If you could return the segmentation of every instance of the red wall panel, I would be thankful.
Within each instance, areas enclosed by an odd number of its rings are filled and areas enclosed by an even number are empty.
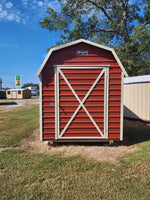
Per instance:
[[[103,69],[94,69],[90,70],[78,69],[61,69],[61,70],[73,88],[80,99],[81,100],[85,97],[87,93],[92,86],[95,81],[102,70]],[[83,108],[81,108],[65,132],[63,136],[64,138],[67,137],[90,137],[88,136],[95,137],[101,137],[99,133]],[[87,109],[92,117],[95,121],[96,122],[101,122],[98,126],[103,132],[104,126],[104,122],[103,124],[104,116],[104,74],[101,79],[94,88],[92,93],[90,93],[84,104]],[[64,79],[63,79],[61,75],[60,76],[60,83],[59,81],[60,87],[62,84],[66,84],[66,92],[71,95],[68,96],[64,95],[65,96],[60,95],[59,102],[59,104],[63,111],[62,110],[62,114],[60,110],[60,134],[64,128],[71,117],[74,113],[76,109],[79,105],[79,102],[71,91]],[[74,110],[74,112],[70,112],[70,106],[72,105],[77,107]],[[78,89],[79,84],[81,87],[81,84],[83,89],[82,91]],[[62,121],[66,119],[66,124]],[[98,88],[101,88],[100,93],[99,92]],[[91,107],[93,110],[93,112],[91,112]],[[83,87],[86,86],[86,89]],[[76,86],[75,88],[73,87]],[[87,108],[89,107],[90,109]],[[77,125],[78,122],[78,127]]]

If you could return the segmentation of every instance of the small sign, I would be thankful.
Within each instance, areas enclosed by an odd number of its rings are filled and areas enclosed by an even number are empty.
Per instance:
[[[52,101],[51,100],[50,105],[53,105],[55,103]]]
[[[77,50],[76,53],[76,55],[88,55],[88,50]]]
[[[20,76],[16,76],[15,82],[16,80],[16,86],[20,86],[21,84],[21,80]]]

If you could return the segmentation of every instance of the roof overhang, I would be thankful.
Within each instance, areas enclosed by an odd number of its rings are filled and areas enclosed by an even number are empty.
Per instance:
[[[46,63],[51,55],[54,51],[58,50],[74,45],[82,42],[96,47],[112,52],[112,53],[116,60],[123,72],[125,77],[128,77],[128,75],[119,58],[113,48],[108,47],[103,45],[98,44],[94,42],[89,41],[84,39],[78,39],[80,40],[76,40],[72,42],[67,43],[63,45],[55,47],[50,49],[41,66],[38,71],[36,75],[36,77],[40,76],[40,74]]]
[[[142,76],[137,76],[129,77],[124,79],[124,84],[140,83],[149,83],[150,81],[150,75],[140,75]]]
[[[13,89],[9,89],[5,91],[19,91],[30,90],[27,88],[19,88],[21,89],[17,88],[19,89],[15,88]]]

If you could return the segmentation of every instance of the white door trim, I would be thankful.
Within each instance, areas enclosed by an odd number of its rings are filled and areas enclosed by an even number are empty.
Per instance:
[[[55,66],[55,130],[56,128],[55,134],[55,138],[58,139],[79,139],[83,138],[100,139],[107,139],[108,137],[108,82],[109,84],[108,80],[109,70],[108,66],[66,66],[62,66],[58,65],[60,66]],[[61,69],[99,69],[97,68],[102,69],[102,70],[85,96],[82,101],[80,99],[65,76],[62,71]],[[79,103],[79,105],[69,120],[65,127],[61,133],[60,135],[59,130],[59,87],[59,74],[61,74],[61,75],[74,95],[75,96]],[[103,74],[104,74],[105,81],[104,84],[104,133],[102,133],[102,132],[90,114],[87,109],[84,105],[84,103],[96,85],[98,81],[99,81]],[[101,137],[63,137],[63,135],[76,115],[80,109],[82,107],[98,131]]]
[[[91,115],[90,115],[88,111],[84,105],[84,103],[91,92],[101,77],[104,73],[105,72],[104,68],[97,78],[93,84],[90,89],[87,93],[83,100],[81,101],[80,99],[70,84],[61,70],[60,69],[58,70],[71,90],[79,102],[79,106],[78,107],[68,122],[63,130],[60,135],[60,137],[62,137],[64,133],[67,129],[74,118],[80,109],[82,107],[85,111],[88,116],[91,120],[94,125],[102,137],[104,137],[103,133],[101,131],[94,120],[93,119]]]

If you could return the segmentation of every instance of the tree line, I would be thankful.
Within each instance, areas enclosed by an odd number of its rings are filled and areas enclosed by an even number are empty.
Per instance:
[[[119,57],[127,71],[129,75],[133,76],[134,75],[150,74],[150,0],[141,0],[137,1],[125,0],[63,0],[59,0],[60,9],[56,8],[56,9],[50,7],[46,9],[47,15],[39,23],[42,28],[48,29],[50,33],[54,31],[60,34],[60,40],[55,45],[60,45],[69,42],[82,38],[90,40],[98,43],[104,45],[114,48]]]
[[[22,85],[22,88],[33,87],[37,87],[38,90],[39,88],[39,84],[30,83],[26,83]]]

